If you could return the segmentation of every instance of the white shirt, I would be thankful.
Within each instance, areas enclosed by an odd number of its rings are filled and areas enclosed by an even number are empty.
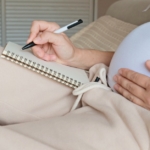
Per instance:
[[[109,68],[108,75],[108,83],[112,90],[113,89],[115,91],[113,87],[114,87],[115,83],[113,79],[114,75],[116,75],[117,74],[119,69],[122,68],[127,68],[145,75],[148,76],[150,76],[150,72],[146,69],[145,64],[146,61],[150,59],[150,22],[147,23],[142,25],[133,30],[123,41],[118,48],[113,57]]]

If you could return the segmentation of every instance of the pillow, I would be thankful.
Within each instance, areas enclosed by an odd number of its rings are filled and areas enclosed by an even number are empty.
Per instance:
[[[124,21],[129,23],[137,25],[141,25],[142,24],[150,21],[150,10],[149,6],[150,4],[150,0],[121,0],[117,1],[111,5],[108,9],[106,13],[107,15],[111,15],[111,16]]]
[[[123,41],[115,53],[111,61],[108,73],[108,82],[111,88],[114,90],[113,85],[114,87],[115,82],[113,80],[113,76],[117,74],[119,69],[122,68],[127,68],[145,75],[148,76],[150,76],[150,72],[146,69],[145,64],[146,61],[150,59],[150,22],[140,26],[130,33]]]
[[[94,49],[106,51],[115,51],[118,47],[119,45],[122,41],[131,31],[137,27],[136,25],[133,25],[129,23],[127,23],[117,19],[110,16],[104,16],[102,17],[101,17],[97,20],[86,27],[71,37],[71,41],[75,44],[74,45],[80,48]]]

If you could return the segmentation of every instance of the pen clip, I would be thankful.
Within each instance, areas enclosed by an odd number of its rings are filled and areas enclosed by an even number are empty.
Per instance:
[[[97,76],[94,82],[99,82],[100,78],[98,77]]]
[[[81,19],[79,19],[78,22],[75,23],[70,25],[70,26],[67,27],[68,29],[73,28],[73,27],[78,25],[79,24],[83,23],[83,20]]]

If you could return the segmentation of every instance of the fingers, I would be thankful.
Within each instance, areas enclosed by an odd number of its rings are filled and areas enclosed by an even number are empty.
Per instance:
[[[48,53],[50,51],[48,51],[50,47],[50,44],[46,43],[48,44],[44,44],[43,47],[43,49],[45,53]],[[51,53],[49,53],[49,54],[50,54]]]
[[[47,52],[49,48],[48,46],[42,46],[38,45],[36,46],[35,46],[32,48],[33,54],[37,57],[46,61],[55,61],[56,57],[56,55],[52,53],[47,53]]]
[[[119,75],[116,75],[114,78],[117,84],[114,86],[115,90],[126,98],[134,103],[143,107],[150,110],[150,78],[146,76],[141,74],[128,69],[120,69],[119,71]]]
[[[133,97],[136,97],[140,99],[144,102],[146,95],[146,90],[143,88],[134,83],[123,77],[119,75],[116,75],[114,78],[114,79],[119,86],[120,84],[120,87],[122,87],[121,93],[124,94],[124,91],[126,95],[127,91],[129,92],[127,93],[131,93],[130,96],[131,98],[131,94]],[[129,98],[130,97],[127,97],[125,98]],[[122,90],[124,89],[125,91]]]
[[[38,35],[33,41],[35,44],[42,44],[51,43],[57,45],[61,43],[63,43],[64,39],[64,35],[60,34],[56,34],[51,32],[43,32],[43,33]]]
[[[43,51],[41,46],[40,45],[36,45],[38,46],[35,46],[32,48],[33,54],[39,58],[43,58],[44,56],[44,51]]]
[[[138,85],[146,89],[148,87],[150,83],[150,81],[149,77],[148,77],[144,75],[133,71],[128,69],[120,69],[119,72],[120,75],[125,78]]]
[[[115,88],[118,92],[119,93],[122,95],[130,101],[138,105],[147,109],[150,109],[150,107],[147,105],[140,99],[133,95],[128,91],[119,85],[117,84],[116,83]]]
[[[150,60],[147,60],[146,62],[146,66],[149,71],[150,71]]]
[[[33,40],[38,34],[40,32],[46,31],[53,32],[58,29],[60,28],[58,24],[50,22],[42,21],[34,21],[32,24],[30,31],[30,35],[27,41],[27,43],[34,41]]]

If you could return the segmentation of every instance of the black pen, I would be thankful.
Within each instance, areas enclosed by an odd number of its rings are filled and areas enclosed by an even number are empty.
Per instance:
[[[61,33],[68,30],[69,29],[70,29],[84,22],[80,19],[74,22],[59,29],[53,32],[56,33]],[[32,47],[36,45],[34,42],[31,42],[28,44],[23,47],[22,46],[22,50],[24,50]]]

